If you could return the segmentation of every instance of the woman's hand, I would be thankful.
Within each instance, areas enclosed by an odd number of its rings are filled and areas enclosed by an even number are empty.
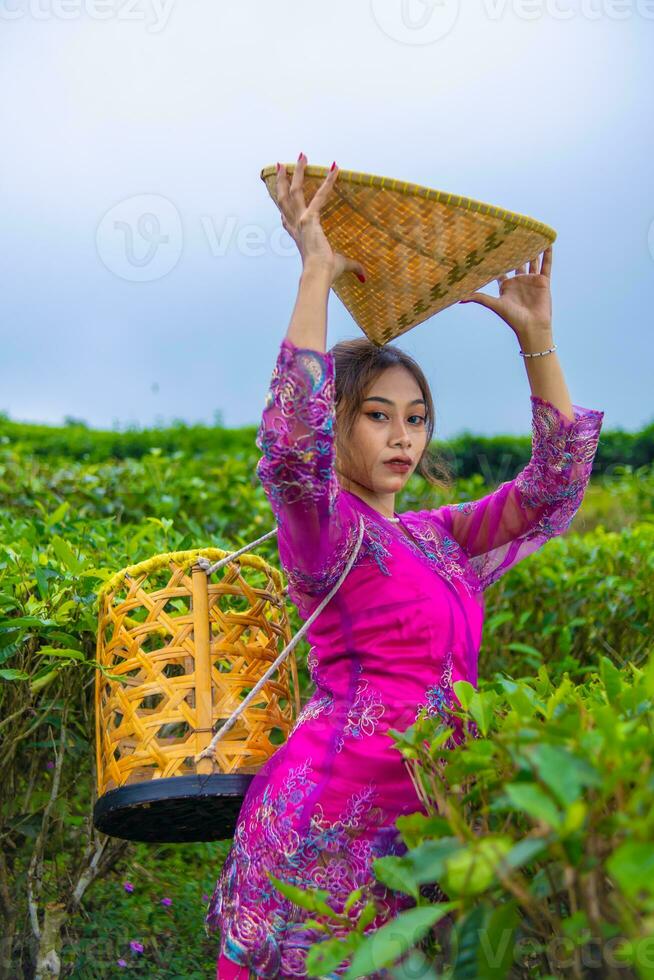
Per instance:
[[[515,274],[512,278],[505,274],[498,276],[499,298],[482,292],[474,292],[460,303],[476,302],[490,309],[502,318],[513,330],[519,339],[552,331],[552,307],[550,286],[551,282],[552,245],[542,253],[542,264],[538,271],[538,257],[530,262],[528,273],[526,263],[514,270]]]
[[[277,203],[282,215],[282,225],[298,245],[304,268],[308,266],[327,268],[331,275],[331,285],[344,271],[351,271],[357,274],[361,281],[365,281],[365,269],[361,263],[332,250],[320,222],[320,211],[330,197],[338,172],[338,167],[334,166],[316,192],[308,206],[305,202],[303,184],[304,173],[307,157],[301,152],[289,186],[288,176],[284,165],[278,165],[277,176]]]

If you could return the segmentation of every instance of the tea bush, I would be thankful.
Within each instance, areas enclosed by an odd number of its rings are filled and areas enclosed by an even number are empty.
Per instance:
[[[481,682],[477,690],[463,680],[453,684],[463,708],[452,713],[462,719],[468,734],[459,745],[450,745],[452,729],[434,717],[423,717],[403,732],[389,730],[394,745],[408,761],[424,811],[401,817],[396,821],[408,852],[378,859],[373,863],[376,879],[414,898],[416,905],[379,929],[365,930],[372,916],[367,905],[353,916],[330,913],[327,893],[312,889],[292,893],[327,937],[312,947],[307,960],[310,976],[323,976],[347,960],[350,968],[341,976],[351,980],[395,964],[394,978],[441,977],[499,980],[505,977],[652,977],[654,958],[654,813],[652,798],[654,746],[654,650],[642,669],[630,663],[621,671],[606,657],[600,657],[596,673],[581,685],[565,677],[556,685],[543,665],[534,677]],[[443,889],[448,901],[430,902],[421,890],[436,883]],[[277,889],[290,896],[289,886],[274,879]],[[354,908],[359,896],[352,892],[350,908]]]

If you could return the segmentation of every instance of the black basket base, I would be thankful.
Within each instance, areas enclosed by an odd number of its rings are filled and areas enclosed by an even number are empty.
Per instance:
[[[155,779],[132,784],[109,791],[97,800],[93,814],[94,827],[105,834],[127,840],[154,843],[216,841],[233,837],[235,827],[245,794],[253,778],[254,774],[213,774],[204,776],[192,775]]]

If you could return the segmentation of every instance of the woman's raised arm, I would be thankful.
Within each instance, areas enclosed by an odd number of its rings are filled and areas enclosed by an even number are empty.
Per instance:
[[[550,245],[543,254],[540,269],[537,258],[517,268],[514,277],[503,275],[498,278],[499,298],[478,291],[466,300],[480,303],[499,315],[514,332],[519,342],[531,389],[532,429],[532,452],[530,462],[513,480],[503,483],[492,493],[480,499],[442,507],[431,513],[448,533],[459,543],[471,560],[483,588],[493,583],[518,561],[534,551],[550,538],[566,531],[581,504],[590,477],[604,415],[602,411],[572,405],[560,362],[554,351],[550,286],[553,250]]]
[[[307,596],[321,596],[336,583],[354,546],[358,532],[358,512],[347,495],[342,493],[335,471],[335,379],[333,354],[326,352],[327,308],[331,283],[346,270],[363,275],[362,264],[332,251],[319,222],[319,208],[325,203],[337,176],[335,166],[306,207],[301,183],[306,159],[301,153],[290,188],[284,167],[278,167],[278,200],[284,226],[298,244],[303,263],[297,298],[287,333],[282,342],[274,369],[256,442],[263,454],[257,465],[257,473],[277,520],[279,557],[289,582],[289,593],[302,615],[308,614]]]

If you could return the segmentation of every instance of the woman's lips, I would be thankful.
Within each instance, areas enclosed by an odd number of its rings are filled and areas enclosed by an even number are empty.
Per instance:
[[[398,472],[407,472],[410,468],[410,463],[390,462],[385,462],[384,466],[385,464],[390,468]]]

